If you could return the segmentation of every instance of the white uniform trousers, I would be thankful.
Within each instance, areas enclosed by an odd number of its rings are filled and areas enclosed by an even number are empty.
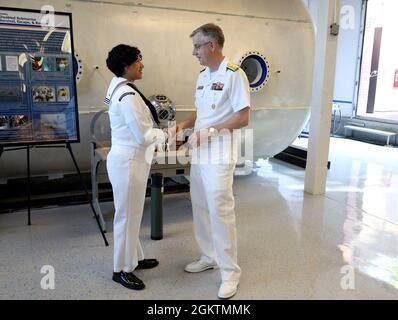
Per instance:
[[[114,223],[114,272],[131,272],[138,266],[138,261],[144,259],[144,254],[139,239],[139,233],[143,211],[148,176],[149,176],[150,165],[145,160],[145,151],[136,148],[120,146],[112,146],[111,150],[107,158],[107,164],[108,176],[113,188],[114,204],[115,208]]]
[[[202,255],[201,259],[209,263],[217,263],[220,269],[222,280],[234,280],[239,281],[241,270],[237,263],[237,249],[236,228],[234,207],[233,184],[233,175],[235,167],[235,163],[231,164],[192,164],[190,172],[190,189],[193,212],[193,221],[195,237]]]

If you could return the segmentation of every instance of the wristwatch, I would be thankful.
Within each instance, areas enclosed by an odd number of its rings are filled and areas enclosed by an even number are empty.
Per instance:
[[[209,136],[211,137],[215,137],[217,135],[217,131],[214,127],[210,127],[208,131],[209,132]]]

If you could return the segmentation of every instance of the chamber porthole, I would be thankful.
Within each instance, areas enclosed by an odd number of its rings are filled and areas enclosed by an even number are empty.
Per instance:
[[[239,61],[239,65],[246,74],[250,85],[251,92],[256,92],[260,90],[265,86],[268,81],[269,77],[269,68],[270,70],[269,63],[265,56],[258,52],[253,51],[249,51],[242,56]]]

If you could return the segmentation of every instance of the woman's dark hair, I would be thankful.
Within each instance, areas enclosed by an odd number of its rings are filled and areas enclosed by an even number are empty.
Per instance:
[[[138,48],[123,44],[119,44],[112,49],[108,54],[108,59],[107,57],[106,62],[108,69],[118,77],[123,76],[124,72],[124,66],[128,66],[142,58],[141,52]]]

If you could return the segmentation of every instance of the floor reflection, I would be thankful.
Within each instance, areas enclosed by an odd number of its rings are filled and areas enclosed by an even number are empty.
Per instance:
[[[314,256],[320,255],[327,244],[327,229],[332,227],[338,251],[341,255],[341,268],[346,264],[354,267],[355,272],[387,284],[398,290],[398,158],[398,149],[367,144],[351,140],[331,138],[330,153],[331,168],[328,173],[327,189],[325,197],[333,202],[336,208],[332,210],[326,207],[321,207],[324,203],[320,201],[318,207],[314,207],[313,201],[303,199],[301,220],[297,222],[301,224],[301,235],[300,242],[303,249],[302,255],[308,254],[305,260],[314,262],[311,266],[318,278],[322,271],[322,267],[318,268]],[[277,186],[283,193],[304,190],[304,182],[305,172],[299,168],[284,164],[272,159],[269,163],[260,162],[263,166],[258,169],[258,174],[265,179],[275,178],[276,172],[279,176]],[[299,146],[306,146],[307,142],[300,138]],[[312,252],[303,248],[311,246]]]

